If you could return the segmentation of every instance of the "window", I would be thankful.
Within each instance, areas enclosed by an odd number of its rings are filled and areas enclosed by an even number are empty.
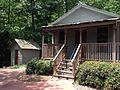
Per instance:
[[[108,28],[106,27],[102,28],[98,28],[97,31],[97,42],[100,43],[108,42]]]

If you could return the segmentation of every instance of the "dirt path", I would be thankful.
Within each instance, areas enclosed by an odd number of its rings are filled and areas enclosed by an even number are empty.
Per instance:
[[[16,76],[22,72],[24,71],[17,69],[0,69],[0,90],[75,90],[75,89],[72,84],[73,81],[63,80],[55,78],[51,78],[51,79],[47,81],[35,82],[24,82],[16,79]]]
[[[16,77],[22,73],[23,71],[24,73],[24,70],[18,69],[0,69],[0,90],[95,90],[97,89],[93,89],[91,88],[78,85],[73,85],[72,82],[73,84],[73,80],[68,80],[60,79],[52,77],[49,79],[45,81],[33,82],[27,82],[18,80]]]

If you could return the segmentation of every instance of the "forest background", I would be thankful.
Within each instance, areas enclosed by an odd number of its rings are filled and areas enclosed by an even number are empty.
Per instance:
[[[17,38],[29,40],[33,40],[41,45],[41,26],[43,26],[47,25],[52,22],[58,18],[66,12],[67,12],[76,5],[81,2],[82,2],[88,5],[109,11],[117,14],[120,15],[120,0],[0,0],[0,63],[4,61],[5,60],[10,61],[6,59],[10,57],[10,47],[12,43],[11,42],[11,38]],[[50,35],[47,35],[47,38],[44,39],[48,42],[50,42]]]

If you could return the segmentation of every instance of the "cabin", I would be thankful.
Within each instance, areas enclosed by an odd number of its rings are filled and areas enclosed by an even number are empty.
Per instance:
[[[119,18],[120,16],[113,13],[95,8],[82,3],[79,3],[79,4],[52,23],[50,25],[46,26],[42,26],[42,30],[43,34],[42,35],[42,58],[46,59],[53,60],[54,64],[54,76],[60,77],[73,78],[75,77],[77,66],[82,62],[88,60],[106,61],[113,62],[119,62],[120,60],[120,35],[120,20]],[[45,43],[44,41],[45,33],[50,33],[52,36],[52,40],[51,44]]]
[[[11,65],[24,64],[25,64],[29,61],[34,58],[38,58],[39,60],[40,56],[40,49],[41,49],[39,45],[35,42],[33,41],[29,41],[21,39],[15,39],[11,48]]]

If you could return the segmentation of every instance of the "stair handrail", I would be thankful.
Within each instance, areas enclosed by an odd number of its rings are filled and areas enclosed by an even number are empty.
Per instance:
[[[72,59],[77,47],[77,45],[76,45],[70,57],[70,59]]]
[[[77,67],[79,64],[79,62],[81,58],[81,44],[79,44],[73,57],[71,61],[72,63],[73,69],[73,73],[74,79],[77,72]]]
[[[59,64],[60,66],[61,61],[65,59],[65,45],[64,43],[56,55],[53,60],[54,64],[53,68],[53,72],[55,75],[58,68]]]

